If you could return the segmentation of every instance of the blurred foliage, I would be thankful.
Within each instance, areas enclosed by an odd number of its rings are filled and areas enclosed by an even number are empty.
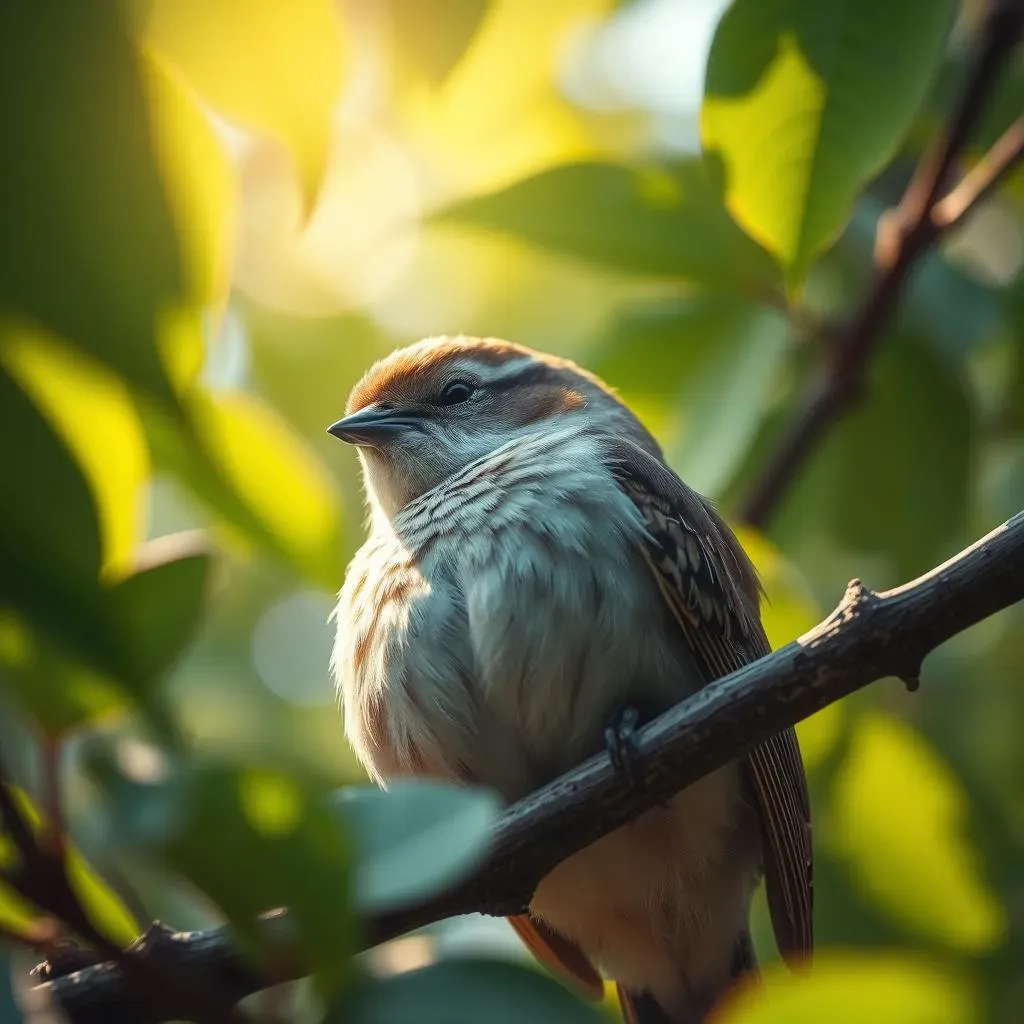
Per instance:
[[[488,795],[412,782],[383,796],[359,784],[327,679],[330,599],[364,530],[356,461],[323,433],[371,361],[417,336],[458,331],[507,337],[575,358],[603,375],[646,419],[682,477],[733,512],[827,351],[820,324],[849,312],[869,282],[874,228],[960,92],[977,4],[932,0],[545,0],[371,0],[93,0],[12,0],[0,6],[0,104],[5,148],[0,187],[0,748],[35,822],[61,814],[73,883],[99,928],[120,942],[153,915],[185,928],[229,920],[254,957],[280,957],[252,928],[255,913],[286,903],[317,986],[293,1008],[295,1020],[597,1020],[603,1016],[536,970],[499,923],[493,958],[456,956],[462,921],[431,929],[415,957],[401,943],[352,960],[362,916],[448,885],[478,861],[497,807]],[[1024,614],[1018,607],[982,624],[929,657],[919,695],[883,682],[799,724],[816,818],[818,966],[808,978],[770,966],[764,988],[736,993],[722,1021],[1012,1022],[1024,1018]],[[765,625],[775,647],[803,633],[838,599],[850,575],[884,588],[924,571],[1024,505],[1024,177],[1019,169],[965,226],[922,261],[872,367],[864,401],[822,442],[765,533],[739,531],[766,584]],[[1020,60],[1000,81],[967,153],[972,162],[1024,108]],[[39,911],[0,888],[0,927],[28,929]],[[0,1020],[13,1019],[7,950],[0,947]],[[762,900],[753,920],[762,961],[776,956]],[[675,72],[708,68],[703,96]],[[0,837],[0,865],[17,864],[10,837]]]

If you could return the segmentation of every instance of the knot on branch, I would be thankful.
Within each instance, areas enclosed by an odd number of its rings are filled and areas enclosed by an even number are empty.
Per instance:
[[[158,920],[154,920],[142,935],[129,946],[128,952],[138,959],[154,961],[173,956],[178,946],[177,938],[179,933]]]
[[[866,585],[858,578],[853,578],[848,582],[846,590],[842,599],[836,610],[844,621],[865,617],[873,611],[879,602],[878,594]]]

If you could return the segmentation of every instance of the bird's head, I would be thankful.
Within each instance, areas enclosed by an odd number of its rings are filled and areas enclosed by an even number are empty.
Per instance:
[[[570,420],[629,436],[656,453],[657,445],[632,414],[599,379],[571,362],[504,341],[459,337],[430,338],[395,352],[371,367],[350,394],[346,416],[328,428],[331,434],[358,447],[370,498],[390,519],[408,503],[464,467],[519,436],[565,424]]]

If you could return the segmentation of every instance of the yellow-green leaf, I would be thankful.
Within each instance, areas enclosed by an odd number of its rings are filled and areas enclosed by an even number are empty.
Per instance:
[[[764,971],[763,985],[749,986],[730,998],[716,1020],[721,1024],[911,1024],[980,1024],[982,1014],[969,981],[945,965],[903,955],[836,954],[819,952],[810,973],[792,973],[782,966],[771,966]]]
[[[24,619],[11,610],[0,613],[0,667],[5,685],[33,718],[46,736],[56,738],[81,725],[115,713],[131,705],[129,696],[111,677],[64,654],[46,637],[37,637]]]
[[[139,933],[138,924],[118,896],[85,859],[77,847],[69,844],[67,849],[66,864],[68,881],[90,920],[111,939],[122,945],[128,945]],[[15,893],[0,884],[0,924],[11,924],[20,932],[38,915],[34,907]],[[11,788],[11,794],[26,821],[38,836],[41,832],[44,820],[37,806],[21,788]],[[19,855],[6,837],[0,837],[0,867],[9,868],[16,863]]]
[[[15,609],[33,627],[56,639],[63,649],[82,653],[95,667],[116,664],[116,641],[102,615],[99,576],[101,557],[100,532],[95,502],[84,474],[50,423],[7,371],[0,358],[0,435],[10,442],[0,446],[0,476],[11,497],[0,503],[0,604]],[[0,350],[4,341],[4,324],[0,324]],[[60,529],[51,528],[57,516]]]
[[[44,413],[85,474],[97,508],[101,532],[103,573],[117,573],[125,568],[145,531],[143,489],[150,475],[150,462],[142,425],[125,385],[112,373],[38,330],[22,328],[10,330],[5,336],[1,358],[11,374]]]
[[[396,47],[404,61],[435,86],[444,81],[466,49],[487,12],[488,0],[435,0],[430,4],[425,4],[420,0],[390,0],[390,30]]]
[[[727,206],[743,227],[781,261],[791,288],[797,288],[818,251],[841,231],[859,190],[889,159],[912,122],[940,62],[953,8],[952,0],[734,0],[718,27],[709,57],[701,122],[703,144],[711,159],[721,164]]]
[[[965,833],[969,801],[961,783],[919,732],[893,718],[877,712],[866,715],[857,724],[848,754],[835,780],[833,796],[823,834],[830,851],[843,862],[867,897],[902,927],[926,939],[969,953],[985,952],[999,944],[1006,930],[1005,910],[985,883],[975,851]]]
[[[140,934],[140,927],[120,898],[95,871],[74,847],[68,850],[67,861],[68,880],[91,921],[98,926],[103,933],[121,945],[127,945]]]
[[[240,502],[256,531],[246,529],[297,566],[307,577],[332,588],[336,587],[342,570],[341,541],[341,509],[337,492],[324,466],[300,436],[272,408],[248,393],[214,394],[198,392],[192,397],[198,438],[209,461],[233,495]]]
[[[452,221],[520,237],[549,249],[626,271],[718,285],[735,285],[767,293],[778,280],[778,267],[764,250],[741,231],[727,213],[704,168],[698,159],[661,167],[629,168],[609,163],[566,164],[518,181],[500,191],[459,201],[435,214],[437,222]]]
[[[594,134],[557,88],[557,67],[578,28],[604,17],[613,5],[611,0],[559,0],[555,3],[514,0],[493,0],[464,54],[438,89],[411,90],[405,105],[411,135],[428,154],[447,195],[495,190],[560,162],[593,158],[598,151]]]
[[[343,27],[336,5],[329,0],[152,0],[143,33],[147,41],[177,67],[200,95],[223,116],[272,136],[289,149],[298,169],[307,203],[311,206],[322,180],[331,143],[332,116],[340,95],[346,47]]]
[[[229,284],[237,193],[236,176],[222,141],[218,138],[208,117],[180,73],[150,47],[143,47],[140,69],[147,102],[154,149],[181,250],[185,283],[194,302],[205,305],[223,299]]]

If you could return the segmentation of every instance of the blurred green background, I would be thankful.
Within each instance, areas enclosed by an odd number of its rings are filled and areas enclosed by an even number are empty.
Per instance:
[[[361,373],[393,347],[432,334],[497,335],[573,358],[607,378],[659,436],[677,472],[732,517],[829,345],[820,326],[853,309],[869,283],[875,220],[898,196],[963,84],[967,52],[985,5],[934,0],[736,0],[717,33],[724,0],[290,0],[106,0],[86,5],[11,0],[0,13],[0,91],[5,157],[0,177],[0,545],[0,744],[13,776],[42,803],[43,750],[59,748],[66,825],[88,859],[137,914],[192,928],[274,904],[242,839],[234,863],[246,893],[230,891],[230,854],[214,865],[221,804],[171,822],[191,834],[156,859],[127,846],[122,782],[161,778],[175,759],[266,772],[257,804],[273,809],[284,779],[317,789],[358,780],[328,676],[332,598],[365,528],[355,456],[325,434]],[[727,1020],[1021,1021],[1024,1007],[1024,609],[998,614],[930,656],[918,694],[882,681],[799,726],[815,807],[817,973],[727,1014]],[[1020,169],[918,268],[872,365],[864,399],[818,447],[763,534],[735,525],[766,580],[768,633],[775,647],[801,634],[835,605],[851,575],[880,590],[922,573],[1024,507],[1024,178]],[[522,957],[504,923],[470,919],[377,953],[381,972],[481,948]],[[1024,64],[1010,60],[958,169],[965,170],[1024,109]],[[17,930],[33,914],[0,887],[0,923]],[[762,960],[775,957],[763,905],[754,923]],[[134,931],[121,909],[105,908],[112,934]],[[215,556],[192,555],[197,536],[199,530]]]

